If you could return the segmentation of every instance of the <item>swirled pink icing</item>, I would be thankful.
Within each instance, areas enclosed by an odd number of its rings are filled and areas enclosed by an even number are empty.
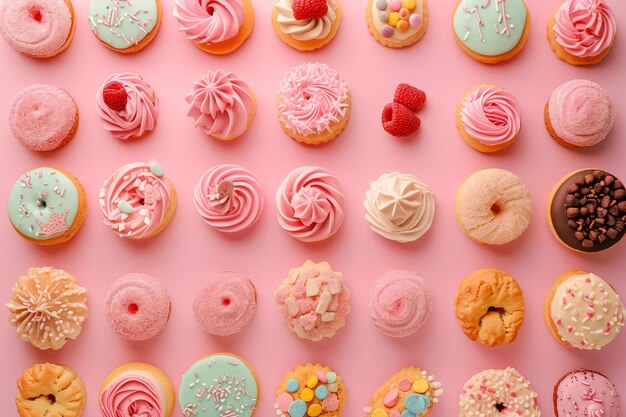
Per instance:
[[[207,171],[201,178],[194,192],[194,202],[196,209],[206,223],[217,230],[223,232],[238,232],[249,228],[258,221],[264,206],[264,194],[256,176],[248,170],[238,165],[223,164],[214,167]]]
[[[598,56],[611,46],[615,38],[616,32],[616,20],[612,10],[605,0],[567,0],[560,6],[555,15],[555,22],[553,29],[556,41],[570,54],[582,58]]]
[[[245,14],[243,5],[241,0],[175,0],[173,15],[178,22],[180,31],[185,33],[187,38],[198,44],[206,44],[223,42],[235,37],[239,31],[245,19]]]
[[[304,242],[312,242],[324,240],[335,234],[342,225],[344,217],[344,198],[339,181],[325,169],[314,166],[305,166],[293,170],[282,183],[276,193],[276,200],[278,221],[282,228],[295,238]]]
[[[99,199],[100,207],[104,216],[104,223],[113,229],[119,236],[134,239],[139,239],[149,236],[159,228],[164,220],[172,198],[172,192],[169,181],[164,175],[161,165],[155,162],[146,163],[130,163],[116,170],[105,182],[100,192]]]
[[[507,91],[495,86],[481,86],[466,96],[462,102],[461,117],[466,132],[473,138],[485,145],[490,146],[500,145],[514,139],[520,130],[521,126],[519,105],[515,97]]]
[[[241,135],[246,131],[255,106],[251,91],[248,85],[233,73],[220,70],[208,71],[195,82],[193,91],[187,95],[186,100],[189,104],[187,115],[196,120],[195,126],[200,128],[207,134],[223,140],[232,139]]]
[[[152,87],[144,81],[140,75],[128,72],[110,75],[104,82],[97,93],[97,111],[102,119],[104,129],[111,133],[115,137],[122,140],[140,137],[155,128],[157,122],[158,110],[158,100]],[[108,107],[104,102],[103,93],[104,87],[111,82],[119,82],[124,88],[128,96],[126,107],[124,110],[116,111]]]
[[[0,3],[0,32],[12,48],[20,52],[30,56],[42,58],[52,56],[65,45],[71,32],[73,21],[72,13],[64,0],[8,0]]]
[[[563,378],[558,384],[556,388],[555,408],[557,417],[618,417],[620,413],[619,402],[619,396],[613,384],[608,378],[601,374],[590,370],[581,370],[572,372]]]
[[[349,92],[347,83],[341,78],[338,72],[325,64],[317,63],[304,63],[289,70],[285,75],[279,85],[279,98],[278,107],[280,120],[286,128],[303,135],[316,134],[329,129],[332,123],[337,122],[345,117],[348,107]]]
[[[100,395],[100,407],[103,417],[163,417],[165,409],[163,388],[159,389],[160,382],[146,372],[138,371],[129,371],[121,374],[112,380],[102,392]]]

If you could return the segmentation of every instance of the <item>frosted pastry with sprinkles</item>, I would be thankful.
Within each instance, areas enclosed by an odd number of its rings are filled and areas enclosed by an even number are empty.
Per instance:
[[[364,408],[364,417],[408,417],[425,416],[431,412],[435,405],[439,402],[439,398],[443,393],[442,385],[431,375],[423,369],[415,367],[406,367],[396,373],[383,384],[373,395],[368,406]]]
[[[413,45],[423,37],[426,31],[428,22],[428,13],[427,0],[369,0],[367,4],[366,15],[366,20],[369,31],[373,38],[380,43],[385,46],[393,48],[401,48]]]

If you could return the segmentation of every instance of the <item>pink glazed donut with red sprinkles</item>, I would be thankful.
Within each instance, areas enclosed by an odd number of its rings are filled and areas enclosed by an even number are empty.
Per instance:
[[[138,273],[130,273],[116,280],[107,292],[105,300],[105,318],[112,329],[116,334],[124,339],[132,341],[144,341],[152,338],[162,331],[169,320],[171,311],[171,304],[170,297],[165,287],[155,278],[149,275]]]

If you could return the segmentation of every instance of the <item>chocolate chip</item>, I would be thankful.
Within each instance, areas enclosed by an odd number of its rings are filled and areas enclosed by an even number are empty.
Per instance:
[[[585,174],[584,180],[586,184],[590,184],[594,182],[594,175],[590,174],[586,175]]]
[[[591,203],[585,206],[587,209],[589,213],[595,213],[596,207],[596,205]]]
[[[617,230],[613,228],[610,228],[606,233],[609,238],[613,240],[617,238],[618,234],[619,234]]]
[[[581,176],[580,176],[576,178],[575,183],[576,185],[581,186],[585,184],[585,181],[583,177]]]
[[[609,213],[615,216],[617,216],[619,215],[619,211],[617,205],[613,205],[608,209]]]
[[[580,202],[574,195],[570,194],[566,196],[565,202],[565,206],[568,207],[576,207],[580,205]]]
[[[602,218],[604,218],[607,214],[609,212],[605,209],[601,207],[600,207],[598,208],[597,209],[597,217]]]
[[[614,226],[616,223],[616,219],[613,215],[609,214],[606,220],[606,225],[610,227]]]
[[[614,199],[620,201],[626,199],[626,190],[622,189],[619,189],[614,192]]]
[[[569,194],[573,194],[577,192],[579,189],[579,187],[575,184],[571,184],[568,189],[567,191]]]
[[[616,179],[613,184],[613,189],[615,190],[619,189],[623,189],[624,188],[622,183],[621,181]]]
[[[582,242],[582,246],[585,248],[592,248],[593,246],[593,241],[592,241],[588,239],[584,239]]]
[[[604,225],[605,223],[605,219],[601,218],[596,218],[595,221],[596,224],[600,225]]]
[[[597,170],[593,172],[593,177],[594,175],[595,179],[599,181],[603,179],[605,176],[606,175],[605,172],[598,170]]]
[[[601,192],[603,188],[602,184],[598,183],[596,183],[593,188],[593,190],[596,195],[601,193]]]
[[[579,231],[575,232],[575,236],[577,240],[582,241],[584,238],[584,234],[581,232],[577,232]]]
[[[601,243],[602,243],[607,239],[605,234],[600,234],[598,237],[598,242]]]
[[[583,217],[588,215],[589,213],[589,209],[586,207],[582,207],[580,210],[580,216],[584,216]]]
[[[589,237],[592,241],[596,241],[598,238],[598,232],[594,230],[591,230],[588,235]]]
[[[581,188],[580,191],[581,195],[585,195],[589,194],[590,189],[588,188]]]
[[[615,178],[611,175],[607,175],[604,179],[604,181],[605,185],[609,186],[614,182]]]
[[[570,207],[571,208],[567,208],[566,213],[568,218],[573,218],[577,217],[580,213],[580,211],[578,208]]]
[[[567,222],[569,226],[573,229],[577,229],[578,228],[578,224],[573,220],[568,220],[568,222]]]
[[[614,226],[614,227],[618,232],[622,232],[625,228],[625,223],[622,221],[618,221]]]
[[[583,206],[587,204],[587,197],[583,197],[578,201],[580,201],[580,205]]]
[[[619,210],[621,212],[626,212],[626,201],[622,201],[617,204],[618,211]]]
[[[608,209],[607,208],[609,207],[611,200],[611,198],[607,195],[605,195],[602,199],[600,204],[602,208]]]

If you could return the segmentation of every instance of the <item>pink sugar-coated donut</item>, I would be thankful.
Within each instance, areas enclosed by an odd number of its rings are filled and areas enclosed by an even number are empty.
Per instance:
[[[394,270],[380,276],[371,289],[369,294],[368,313],[373,322],[383,334],[393,337],[406,337],[418,330],[428,320],[432,307],[432,294],[430,289],[423,279],[413,272],[405,270]]]
[[[241,332],[255,316],[256,310],[256,290],[251,281],[242,274],[234,272],[222,272],[212,276],[202,284],[194,298],[193,305],[193,313],[196,320],[204,331],[217,336],[226,336]]]
[[[130,273],[116,280],[107,292],[105,300],[105,317],[110,326],[117,335],[127,340],[134,341],[140,341],[147,340],[155,336],[163,330],[169,320],[171,308],[170,298],[166,289],[158,280],[151,276],[139,273]]]
[[[66,143],[73,137],[78,125],[78,109],[72,97],[64,90],[55,86],[43,84],[35,84],[21,90],[12,100],[9,112],[9,125],[16,139],[26,147],[34,151],[53,151]]]

